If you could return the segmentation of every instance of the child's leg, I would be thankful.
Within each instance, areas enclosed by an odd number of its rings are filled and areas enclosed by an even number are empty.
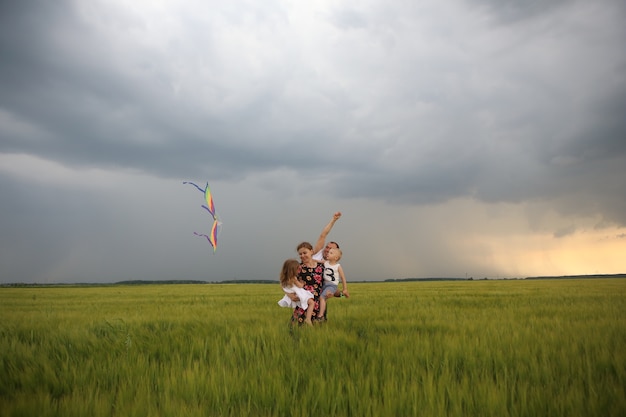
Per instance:
[[[333,292],[328,289],[327,289],[321,294],[320,299],[320,308],[318,317],[320,318],[320,319],[324,317],[325,312],[326,308],[326,299],[329,298],[333,297]]]
[[[307,302],[308,306],[306,311],[305,322],[306,324],[311,325],[312,325],[312,320],[311,320],[314,308],[314,301],[313,299],[309,299]]]
[[[326,299],[325,294],[322,294],[319,299],[320,307],[318,315],[319,320],[320,319],[324,317],[324,315],[326,308]]]

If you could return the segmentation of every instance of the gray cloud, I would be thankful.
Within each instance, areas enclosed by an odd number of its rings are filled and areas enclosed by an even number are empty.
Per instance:
[[[597,218],[597,224],[626,226],[626,174],[626,123],[623,116],[626,103],[625,9],[620,1],[604,0],[599,2],[561,1],[520,3],[474,0],[445,3],[347,5],[343,3],[254,4],[206,2],[129,7],[122,2],[2,2],[0,11],[0,155],[27,155],[58,163],[78,172],[93,169],[146,175],[168,181],[202,178],[264,190],[279,199],[299,198],[304,183],[332,201],[375,201],[402,207],[426,207],[468,198],[489,204],[545,203],[564,216]],[[37,253],[45,266],[30,264],[23,275],[43,276],[57,260],[67,258],[89,228],[91,212],[107,218],[108,201],[97,202],[99,194],[83,193],[82,207],[61,203],[75,198],[75,189],[41,189],[6,170],[0,177],[5,194],[15,197],[1,202],[6,240],[1,241],[4,265],[25,265],[28,252]],[[19,236],[19,230],[40,230],[43,235],[60,239],[56,246]],[[45,222],[29,209],[43,195],[47,196],[45,210],[55,221]],[[566,237],[575,233],[571,222],[553,227],[552,235]]]

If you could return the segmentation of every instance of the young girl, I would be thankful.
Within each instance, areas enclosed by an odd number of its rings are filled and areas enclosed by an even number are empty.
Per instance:
[[[298,280],[297,275],[298,277],[299,264],[297,260],[293,259],[289,259],[284,262],[280,276],[280,283],[282,288],[285,293],[295,293],[299,299],[299,301],[293,301],[286,295],[277,303],[282,307],[288,307],[292,308],[299,307],[306,311],[305,323],[308,325],[312,325],[312,321],[311,319],[314,308],[314,295],[308,291],[304,289],[304,283]]]

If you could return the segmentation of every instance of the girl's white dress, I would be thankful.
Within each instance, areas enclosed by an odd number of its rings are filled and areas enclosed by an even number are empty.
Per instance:
[[[292,308],[299,307],[305,310],[308,308],[307,300],[314,298],[313,294],[303,288],[298,287],[295,285],[288,287],[283,287],[283,290],[287,293],[295,293],[298,297],[300,301],[292,301],[286,294],[282,299],[278,301],[279,306]]]

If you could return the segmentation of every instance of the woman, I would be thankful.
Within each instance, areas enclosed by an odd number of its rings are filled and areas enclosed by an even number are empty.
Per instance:
[[[323,283],[324,264],[312,259],[313,253],[313,246],[308,242],[303,242],[297,246],[297,251],[301,261],[298,276],[301,281],[304,282],[304,289],[312,293],[314,297],[314,305],[312,319],[319,320],[318,314],[320,306],[319,299]],[[305,322],[306,316],[306,311],[300,307],[295,307],[292,318],[292,323],[296,323],[300,325]]]

